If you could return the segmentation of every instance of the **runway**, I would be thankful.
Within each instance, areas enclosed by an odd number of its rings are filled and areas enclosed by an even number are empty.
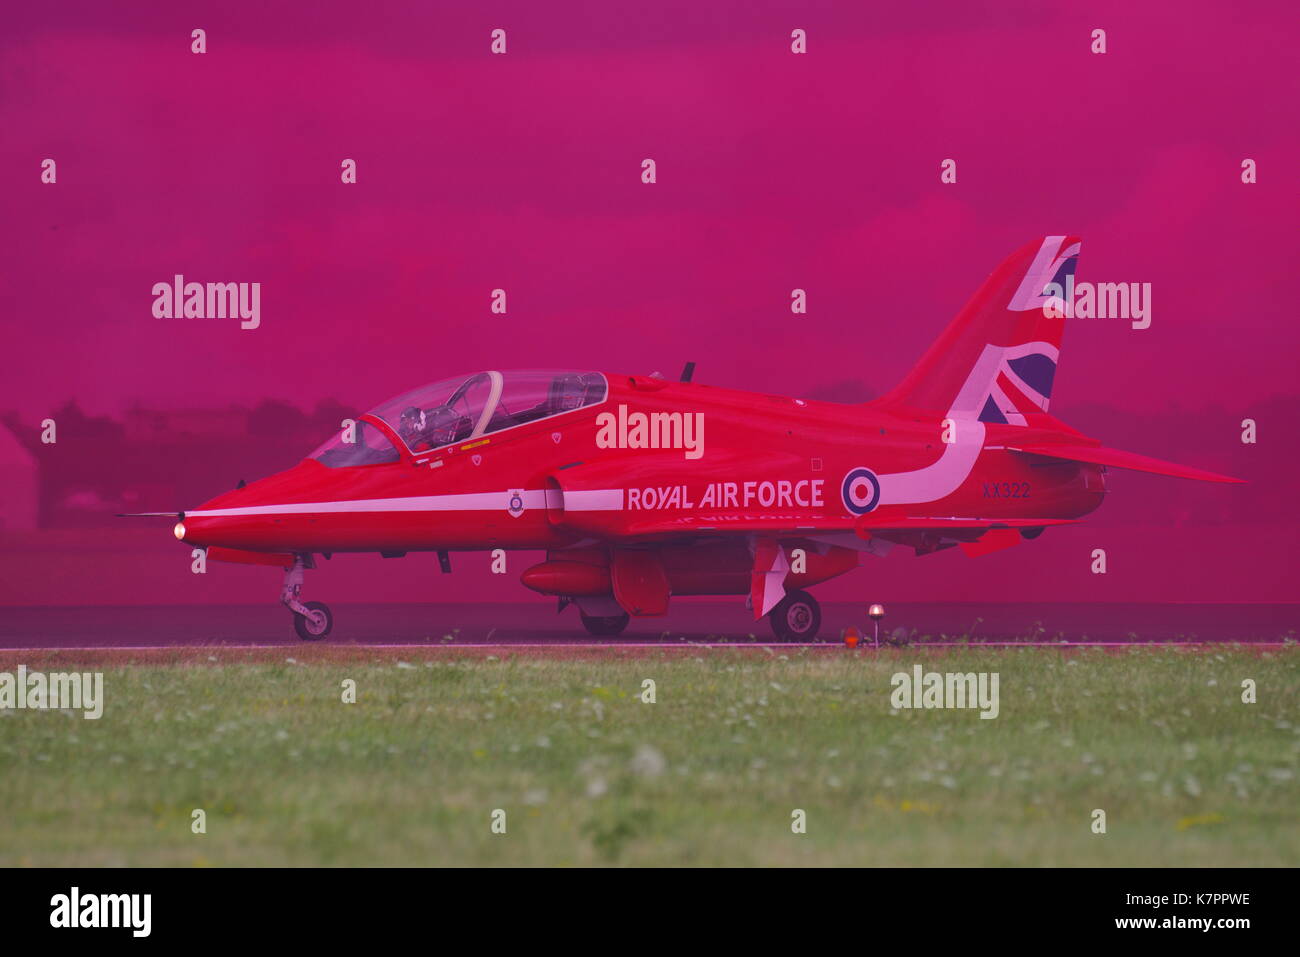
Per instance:
[[[332,604],[336,625],[330,637],[311,645],[398,649],[409,647],[535,648],[563,653],[579,649],[760,646],[786,648],[800,645],[776,642],[766,621],[754,621],[742,603],[678,601],[664,618],[633,620],[625,634],[616,639],[587,637],[573,607],[558,615],[553,604]],[[1300,624],[1300,604],[1046,604],[998,605],[966,603],[889,605],[881,629],[882,640],[897,636],[915,644],[941,646],[972,643],[995,645],[1090,645],[1120,647],[1127,645],[1221,643],[1276,645],[1295,641]],[[139,606],[9,607],[0,609],[0,650],[223,648],[227,650],[305,647],[292,630],[290,614],[277,604],[250,606]],[[826,604],[818,646],[839,647],[842,628],[854,626],[870,641],[873,628],[861,604]]]

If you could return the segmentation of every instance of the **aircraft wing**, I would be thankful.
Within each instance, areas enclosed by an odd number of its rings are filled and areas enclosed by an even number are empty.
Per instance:
[[[1016,447],[1008,446],[1012,451],[1072,461],[1114,467],[1194,480],[1224,483],[1244,484],[1244,480],[1125,451],[1097,446],[1047,444]]]
[[[877,530],[891,530],[914,529],[923,530],[1025,528],[1042,527],[1078,523],[1078,519],[1012,518],[912,517],[874,520],[867,516],[856,521],[856,529],[859,533]]]
[[[692,534],[725,536],[758,534],[778,537],[797,538],[852,531],[860,538],[871,539],[874,532],[959,532],[964,537],[971,537],[970,533],[1001,529],[1039,528],[1077,523],[1078,519],[1011,518],[914,517],[874,519],[870,516],[814,519],[810,525],[807,520],[745,515],[720,515],[716,516],[659,517],[630,522],[622,528],[620,537],[640,539]]]
[[[650,538],[683,535],[721,536],[759,534],[778,537],[812,536],[829,532],[850,532],[854,530],[855,518],[829,518],[813,520],[811,525],[807,519],[795,519],[776,517],[762,517],[747,515],[703,516],[659,517],[633,521],[624,526],[620,537],[635,538]]]

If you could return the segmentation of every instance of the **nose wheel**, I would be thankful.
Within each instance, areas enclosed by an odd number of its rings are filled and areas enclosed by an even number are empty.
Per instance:
[[[305,570],[314,565],[311,555],[297,554],[292,566],[286,569],[281,601],[293,613],[295,631],[301,639],[309,641],[321,640],[328,636],[333,626],[333,614],[325,603],[315,601],[303,603],[300,599]]]
[[[310,641],[323,639],[329,635],[333,625],[333,614],[325,603],[314,601],[303,603],[305,613],[294,612],[294,629],[301,639]]]

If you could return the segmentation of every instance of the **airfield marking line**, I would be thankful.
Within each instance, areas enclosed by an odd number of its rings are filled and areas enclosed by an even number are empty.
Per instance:
[[[700,643],[684,642],[625,643],[558,643],[524,642],[506,644],[465,642],[440,644],[386,643],[311,644],[307,645],[280,644],[252,645],[215,644],[207,645],[184,644],[145,646],[106,645],[88,646],[59,645],[30,647],[0,647],[0,652],[96,651],[243,650],[301,650],[312,648],[397,650],[404,649],[431,650],[452,649],[499,650],[540,649],[571,650],[581,649],[710,648],[844,648],[840,643],[810,644],[806,645],[738,642]]]
[[[1077,642],[984,641],[962,642],[925,642],[901,646],[914,648],[937,647],[1057,647],[1064,648],[1087,647],[1175,647],[1209,645],[1216,646],[1285,647],[1286,641],[1255,641],[1235,639],[1196,639],[1190,640],[1147,641],[1087,641]]]
[[[183,644],[139,646],[112,645],[80,646],[59,645],[26,647],[0,647],[0,653],[41,653],[59,651],[75,651],[80,652],[193,651],[306,650],[312,648],[372,650],[423,650],[438,649],[514,651],[519,649],[560,651],[671,648],[804,650],[850,650],[838,642],[800,644],[788,643],[728,642],[661,642],[636,643],[546,643],[542,642],[494,643],[490,644],[469,642],[438,644],[397,643],[299,644]],[[928,642],[897,646],[880,646],[886,648],[922,650],[928,648],[1109,648],[1143,647],[1232,646],[1256,648],[1284,648],[1288,643],[1281,641],[1185,640],[1137,642],[1130,641],[1048,642],[988,641],[974,642]],[[869,644],[855,650],[877,650]]]

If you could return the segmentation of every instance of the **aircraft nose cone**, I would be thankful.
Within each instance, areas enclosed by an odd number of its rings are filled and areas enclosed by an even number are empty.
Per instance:
[[[283,477],[289,473],[278,473],[265,479],[250,484],[242,482],[238,487],[217,496],[197,507],[183,512],[173,531],[177,538],[189,545],[203,547],[222,546],[238,548],[256,547],[257,539],[276,525],[275,516],[262,514],[258,508],[284,500],[286,483]]]

